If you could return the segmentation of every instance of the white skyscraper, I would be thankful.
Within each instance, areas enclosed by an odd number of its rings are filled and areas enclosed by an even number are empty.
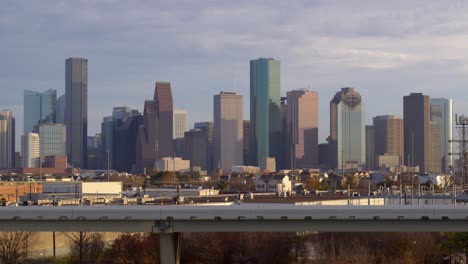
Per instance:
[[[179,138],[184,138],[184,134],[187,130],[187,112],[186,110],[176,109],[174,111],[174,130],[173,128],[174,133],[173,137],[174,139]]]
[[[232,92],[222,92],[219,94],[214,96],[214,145],[215,149],[214,158],[214,168],[230,171],[232,166],[243,165],[243,109],[242,96]]]
[[[22,136],[21,140],[22,152],[21,150],[22,160],[22,167],[25,168],[35,168],[39,167],[40,161],[40,143],[39,134],[35,133],[29,133],[27,134]]]

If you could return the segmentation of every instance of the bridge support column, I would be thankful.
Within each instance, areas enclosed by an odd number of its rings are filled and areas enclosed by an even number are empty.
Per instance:
[[[179,264],[180,262],[180,249],[179,251],[180,246],[179,245],[180,233],[160,233],[160,256],[161,264]]]

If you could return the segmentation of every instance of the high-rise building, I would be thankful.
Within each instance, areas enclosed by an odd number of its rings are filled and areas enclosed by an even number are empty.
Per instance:
[[[101,124],[101,140],[100,153],[101,153],[100,157],[97,157],[97,162],[98,168],[102,169],[113,168],[112,160],[113,154],[113,134],[114,130],[113,117],[111,116],[105,116]]]
[[[115,128],[114,133],[113,159],[114,169],[120,172],[131,172],[135,170],[136,160],[137,143],[138,131],[139,127],[143,124],[143,118],[141,114],[134,113],[132,116],[126,119],[123,124],[119,125]]]
[[[15,168],[15,119],[12,112],[7,110],[3,110],[5,111],[0,111],[0,169],[11,169]]]
[[[87,149],[87,142],[88,132],[87,128],[88,124],[88,60],[81,58],[69,58],[66,60],[65,83],[65,114],[66,134],[67,138],[66,143],[67,154],[69,163],[74,167],[83,168],[87,168],[87,162],[88,158]]]
[[[404,136],[404,154],[405,164],[412,167],[419,166],[419,171],[424,172],[427,170],[431,160],[430,149],[430,103],[429,96],[426,96],[421,93],[412,93],[408,96],[404,96],[403,100]]]
[[[154,167],[155,162],[165,157],[171,157],[174,155],[173,146],[173,104],[170,82],[156,82],[155,91],[153,100],[146,100],[145,103],[143,117],[143,125],[139,127],[137,146],[137,158],[136,156],[138,170],[141,172],[145,168]]]
[[[403,164],[404,154],[403,126],[403,121],[400,117],[393,115],[385,115],[383,116],[377,116],[373,118],[373,124],[375,132],[375,139],[375,144],[374,153],[375,157],[382,156],[399,156],[399,165]]]
[[[41,161],[43,162],[46,156],[61,156],[66,155],[66,129],[65,125],[61,124],[48,123],[44,123],[39,125],[38,129],[38,133],[40,141],[40,153]]]
[[[48,90],[44,92],[37,92],[28,90],[24,90],[24,105],[23,134],[25,135],[34,131],[35,126],[42,122],[55,122],[56,120],[55,116],[56,110],[57,93],[56,90]]]
[[[250,121],[248,120],[244,120],[243,123],[243,157],[244,165],[249,165],[250,153]]]
[[[207,166],[206,170],[209,172],[213,171],[214,166],[213,165],[214,160],[213,155],[214,150],[213,149],[213,134],[214,126],[213,122],[198,122],[194,124],[194,128],[203,131],[205,136],[205,142],[206,140],[205,147],[206,157],[207,163],[206,167]]]
[[[318,93],[314,91],[304,90],[295,90],[287,92],[287,140],[288,144],[287,151],[290,155],[289,168],[299,169],[308,168],[318,168]]]
[[[219,94],[214,96],[214,130],[215,168],[231,171],[232,167],[233,166],[243,165],[243,109],[242,96],[232,92],[222,92]]]
[[[330,102],[330,137],[328,138],[330,149],[330,164],[332,168],[342,169],[356,169],[365,162],[365,119],[364,106],[360,94],[353,88],[347,87],[338,92]]]
[[[375,143],[376,145],[375,136],[375,127],[371,125],[366,125],[365,128],[365,142],[366,152],[365,150],[366,156],[366,167],[368,170],[372,170],[376,168],[376,164]]]
[[[27,133],[21,137],[21,143],[22,151],[21,155],[22,159],[22,167],[25,168],[36,168],[40,167],[40,143],[39,134],[35,133]]]
[[[190,168],[199,167],[203,170],[207,170],[208,161],[207,140],[206,131],[196,128],[185,132],[184,141],[184,145],[185,149],[183,158],[186,160],[190,160]]]
[[[184,134],[187,130],[187,111],[185,110],[178,109],[174,110],[174,135],[173,137],[174,139],[179,138],[183,138],[184,136]]]
[[[56,123],[65,124],[65,105],[66,99],[65,95],[61,95],[63,96],[58,97],[56,104],[56,111],[55,115],[56,119]]]
[[[281,137],[282,132],[281,119],[280,92],[281,81],[280,80],[280,61],[270,58],[258,58],[260,59],[250,61],[250,108],[251,134],[250,138],[252,159],[250,164],[255,165],[259,165],[260,161],[268,157],[275,157],[276,162],[281,160],[283,139]]]
[[[441,171],[446,172],[450,171],[453,164],[453,159],[450,153],[452,153],[452,143],[448,140],[452,140],[452,129],[453,125],[452,120],[452,99],[435,98],[430,100],[430,119],[433,124],[438,124],[440,137],[431,137],[432,144],[435,144],[438,138],[440,146],[440,154],[436,155],[440,158],[433,161],[436,165],[440,163]],[[435,152],[432,157],[436,156]]]

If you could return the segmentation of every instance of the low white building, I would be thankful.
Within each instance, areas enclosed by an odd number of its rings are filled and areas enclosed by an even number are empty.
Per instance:
[[[276,172],[276,159],[273,157],[266,157],[260,160],[260,170],[263,172]]]
[[[171,157],[166,157],[161,160],[156,161],[154,166],[156,171],[189,171],[190,169],[190,161],[188,160],[183,160],[182,158],[178,157],[173,158]]]
[[[256,191],[259,192],[270,192],[283,193],[287,193],[291,194],[292,188],[291,179],[290,181],[289,176],[285,175],[264,175],[259,177],[256,181]]]
[[[231,171],[239,174],[256,174],[260,173],[260,167],[252,166],[233,166]]]

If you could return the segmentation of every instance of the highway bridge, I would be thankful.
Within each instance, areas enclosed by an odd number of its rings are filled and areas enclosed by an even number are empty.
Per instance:
[[[5,207],[0,209],[0,231],[52,231],[75,232],[153,232],[160,233],[161,263],[178,263],[178,240],[180,232],[294,232],[311,231],[336,232],[468,232],[468,206],[462,205],[455,205],[413,206],[409,205],[395,206],[320,206],[281,204],[259,204],[203,205],[130,206],[37,206]]]

